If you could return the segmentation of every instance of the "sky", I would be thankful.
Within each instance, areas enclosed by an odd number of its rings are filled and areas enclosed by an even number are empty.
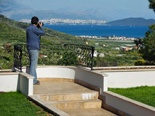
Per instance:
[[[110,15],[113,14],[111,15],[118,14],[114,16],[120,16],[120,18],[124,16],[125,17],[142,17],[148,19],[152,18],[155,19],[155,15],[152,9],[149,9],[149,4],[148,0],[14,0],[21,4],[23,4],[30,7],[35,10],[47,10],[64,11],[68,11],[72,12],[83,11],[91,9],[97,9],[101,11],[99,12],[103,12]]]

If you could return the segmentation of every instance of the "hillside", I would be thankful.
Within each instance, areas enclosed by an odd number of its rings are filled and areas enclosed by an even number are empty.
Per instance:
[[[11,69],[13,67],[14,61],[14,47],[12,47],[16,44],[21,44],[26,43],[26,29],[29,24],[21,22],[15,21],[16,20],[11,20],[7,18],[2,15],[0,15],[0,69]],[[84,43],[84,39],[75,37],[75,36],[70,35],[63,33],[58,32],[51,29],[45,28],[44,28],[46,35],[42,37],[41,38],[41,43],[47,44],[56,44],[61,43],[59,44],[68,43],[75,43],[79,44]]]
[[[115,25],[128,26],[148,26],[153,24],[154,22],[155,24],[155,20],[154,19],[150,19],[138,18],[127,18],[125,19],[118,20],[112,21],[107,23],[107,25]]]
[[[21,22],[15,21],[16,20],[11,20],[2,15],[0,15],[0,39],[1,45],[4,43],[9,43],[13,44],[26,42],[26,29],[28,25],[29,27],[29,24]],[[46,35],[42,37],[41,42],[44,43],[84,43],[83,39],[67,34],[52,30],[53,29],[44,28],[44,29],[46,33]]]

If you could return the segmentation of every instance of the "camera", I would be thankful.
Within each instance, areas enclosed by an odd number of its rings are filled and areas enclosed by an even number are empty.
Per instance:
[[[36,26],[39,28],[40,28],[40,24],[42,23],[42,27],[44,24],[43,22],[38,22],[40,23]]]

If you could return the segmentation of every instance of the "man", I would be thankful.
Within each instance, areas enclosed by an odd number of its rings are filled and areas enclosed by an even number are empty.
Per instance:
[[[38,62],[38,59],[40,47],[40,36],[46,35],[45,34],[45,32],[43,28],[42,29],[43,23],[39,23],[39,21],[38,17],[34,16],[33,18],[32,16],[31,23],[29,26],[29,28],[28,26],[26,31],[27,43],[27,48],[29,55],[30,64],[29,73],[30,75],[34,76],[33,84],[40,84],[40,83],[37,79],[37,75],[36,70]]]

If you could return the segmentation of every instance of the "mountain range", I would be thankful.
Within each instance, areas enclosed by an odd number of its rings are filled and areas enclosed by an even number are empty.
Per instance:
[[[41,19],[49,19],[53,18],[66,19],[74,19],[91,20],[105,20],[106,18],[106,16],[105,16],[100,12],[94,9],[90,9],[83,12],[74,12],[62,10],[43,10],[39,11],[34,10],[31,8],[27,6],[20,4],[16,2],[14,1],[16,0],[0,0],[0,14],[4,15],[9,18],[12,19],[14,19],[18,21],[22,19],[31,19],[32,16],[38,16],[40,20]]]
[[[117,20],[105,23],[108,25],[114,25],[127,26],[148,26],[153,24],[154,22],[155,24],[155,20],[154,19],[150,19],[138,18],[127,18],[125,19]]]
[[[110,25],[121,25],[125,26],[126,25],[143,26],[147,26],[152,24],[155,23],[155,20],[153,19],[135,18],[129,18],[117,20],[111,21],[110,22],[108,21],[113,19],[112,18],[107,16],[105,12],[106,11],[102,11],[102,13],[100,10],[92,8],[93,9],[88,9],[83,12],[74,12],[62,10],[52,11],[54,10],[47,10],[49,11],[42,10],[38,11],[34,10],[28,6],[23,5],[18,3],[14,0],[0,0],[0,14],[2,14],[11,19],[18,20],[16,21],[20,21],[23,19],[31,19],[32,16],[38,16],[40,20],[44,20],[53,18],[60,19],[70,19],[74,20],[78,19],[83,20],[102,20],[108,22],[105,24]]]

